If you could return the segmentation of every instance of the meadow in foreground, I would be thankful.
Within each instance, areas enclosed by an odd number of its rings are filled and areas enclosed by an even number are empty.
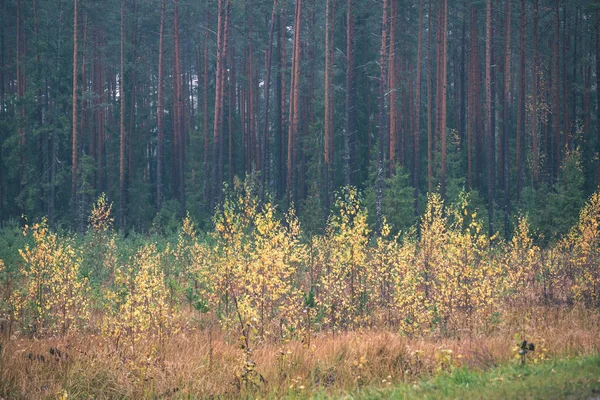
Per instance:
[[[430,195],[427,209],[417,228],[394,236],[386,224],[376,236],[371,231],[357,191],[351,188],[341,192],[323,235],[304,235],[293,210],[280,219],[274,206],[258,202],[251,181],[237,185],[214,218],[214,231],[205,235],[197,233],[189,217],[184,220],[176,241],[123,238],[112,230],[111,205],[101,196],[90,217],[88,233],[76,236],[54,232],[42,221],[25,226],[18,256],[1,263],[1,309],[0,396],[11,398],[122,398],[306,396],[312,394],[372,393],[364,388],[391,387],[437,375],[457,374],[466,369],[488,369],[500,364],[539,364],[548,359],[596,354],[600,348],[600,231],[600,194],[593,195],[581,212],[578,224],[563,238],[543,249],[536,246],[525,216],[518,220],[511,242],[488,236],[466,197],[458,204],[445,206],[437,195]],[[535,343],[535,350],[521,356],[517,344],[524,340]]]

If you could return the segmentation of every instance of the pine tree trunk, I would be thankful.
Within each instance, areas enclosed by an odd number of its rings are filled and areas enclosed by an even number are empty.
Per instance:
[[[596,67],[595,65],[596,73],[596,87],[600,89],[600,11],[597,11],[596,20]],[[600,90],[596,90],[597,104],[596,116],[597,126],[597,147],[596,151],[600,154]],[[600,189],[600,159],[599,157],[597,172],[598,186]]]
[[[397,115],[396,59],[396,37],[398,14],[398,2],[392,0],[390,4],[390,16],[389,39],[388,62],[389,86],[389,147],[388,151],[389,157],[389,170],[388,175],[392,176],[394,172],[396,161],[397,137],[398,129],[397,124],[398,120]]]
[[[206,21],[206,26],[204,43],[203,66],[203,123],[204,145],[204,171],[205,183],[204,181],[205,196],[207,200],[207,204],[211,204],[210,200],[211,190],[210,191],[211,183],[210,185],[211,180],[209,160],[210,151],[209,142],[209,115],[208,117],[209,110],[208,106],[209,84],[209,78],[208,74],[209,60],[210,16],[207,10]]]
[[[0,19],[0,104],[4,105],[5,93],[5,71],[4,73],[5,65],[5,30],[6,22],[5,17],[6,15],[5,0],[0,0],[0,8],[1,12]],[[0,168],[0,220],[4,220],[4,192],[4,168]],[[4,165],[3,160],[3,152],[0,148],[0,165]],[[4,119],[4,107],[0,107],[0,116]]]
[[[326,0],[326,26],[325,33],[326,37],[325,50],[325,77],[324,120],[325,128],[324,137],[324,165],[325,189],[324,200],[325,212],[329,213],[330,193],[333,182],[330,182],[331,178],[332,160],[331,160],[333,151],[331,150],[333,131],[333,97],[332,84],[334,53],[334,45],[333,41],[334,37],[334,0]]]
[[[388,44],[387,40],[388,30],[388,0],[383,0],[382,32],[381,37],[380,64],[379,105],[379,114],[378,121],[379,125],[378,132],[378,157],[377,166],[376,189],[376,211],[377,231],[380,231],[383,226],[383,191],[384,169],[384,140],[385,136],[387,115],[386,108],[386,102],[385,98],[386,94],[387,72],[387,52]]]
[[[419,5],[419,22],[418,29],[417,50],[416,73],[416,100],[414,140],[414,154],[413,158],[414,162],[413,171],[414,201],[414,215],[419,216],[419,206],[420,172],[420,147],[421,125],[421,70],[422,48],[424,0],[420,0]]]
[[[231,45],[228,57],[229,61],[228,76],[228,97],[227,101],[228,107],[228,159],[229,183],[233,184],[233,178],[236,173],[235,168],[235,164],[233,161],[233,117],[236,108],[235,83],[235,47]],[[231,30],[229,30],[230,34],[231,36]],[[229,39],[231,42],[231,37]]]
[[[300,40],[301,22],[302,0],[297,0],[295,12],[294,33],[294,44],[292,64],[291,89],[290,94],[289,117],[287,160],[287,192],[288,208],[294,202],[295,182],[295,175],[294,170],[295,166],[294,151],[293,147],[298,133],[299,116],[298,113],[299,89],[300,53]]]
[[[75,227],[76,219],[76,204],[77,182],[78,158],[78,154],[77,105],[77,86],[78,58],[78,0],[74,0],[74,7],[73,34],[74,43],[73,48],[73,77],[72,100],[72,155],[71,202],[72,226]],[[19,41],[19,29],[17,29],[17,33],[18,37],[17,41]]]
[[[156,183],[157,187],[156,198],[156,204],[157,212],[159,212],[162,206],[163,192],[163,180],[162,175],[163,171],[164,133],[164,103],[163,84],[164,66],[163,62],[164,40],[164,29],[166,0],[161,0],[161,10],[160,21],[159,42],[158,65],[157,114],[157,126],[158,130],[157,135],[157,158]]]
[[[212,191],[210,199],[211,209],[220,200],[220,185],[219,178],[222,174],[221,169],[223,162],[220,156],[220,150],[222,146],[223,126],[224,93],[225,69],[225,59],[227,52],[227,42],[230,4],[230,0],[223,7],[223,0],[219,0],[219,7],[217,41],[216,87],[213,128],[213,153],[212,162],[213,166],[212,173]]]
[[[287,191],[286,187],[287,177],[287,165],[286,161],[287,157],[287,134],[286,101],[287,97],[286,80],[287,58],[286,50],[287,36],[287,29],[285,11],[285,7],[282,7],[280,19],[280,31],[281,35],[280,50],[280,78],[279,82],[280,86],[280,95],[281,99],[280,106],[280,116],[281,126],[279,138],[280,138],[280,170],[280,192],[282,197]]]
[[[558,154],[557,158],[558,162],[556,166],[557,172],[556,176],[558,180],[560,173],[560,168],[562,160],[562,151],[569,141],[571,133],[571,128],[570,124],[571,120],[570,114],[570,102],[573,106],[576,104],[575,99],[571,100],[571,94],[569,88],[570,85],[567,66],[568,55],[570,48],[567,32],[568,28],[567,23],[567,12],[566,7],[563,7],[563,37],[562,60],[562,80],[563,86],[562,99],[563,121],[563,126],[562,135],[559,134],[558,149],[554,151]],[[571,63],[575,66],[576,64],[575,60]]]
[[[178,0],[174,0],[174,52],[175,58],[174,62],[175,66],[174,76],[175,84],[175,100],[174,98],[175,118],[176,146],[175,159],[177,175],[176,177],[177,181],[178,196],[180,207],[180,217],[184,217],[186,208],[185,189],[185,165],[184,167],[186,137],[184,126],[184,120],[183,116],[184,112],[182,76],[180,45],[179,20],[178,5]]]
[[[475,73],[478,66],[477,49],[477,32],[476,28],[477,24],[476,10],[471,1],[470,12],[470,41],[469,64],[469,79],[468,102],[467,144],[467,163],[468,161],[467,175],[468,189],[473,190],[473,140],[474,132],[476,129],[476,106],[475,102],[476,84],[476,77]]]
[[[433,65],[432,60],[432,26],[431,22],[432,18],[432,4],[433,0],[429,0],[428,9],[428,49],[427,72],[427,135],[428,143],[427,141],[428,165],[428,192],[433,192],[433,132],[432,119],[433,115],[432,110],[433,101],[432,84],[432,69]]]
[[[448,31],[447,27],[448,19],[448,0],[442,0],[442,5],[441,9],[442,15],[442,22],[441,27],[442,31],[441,54],[441,65],[438,67],[441,68],[440,97],[440,127],[439,129],[441,136],[441,195],[443,199],[445,199],[446,193],[446,176],[447,164],[446,160],[447,152],[447,138],[446,129],[447,123],[446,119],[447,97],[447,51]]]
[[[533,88],[532,99],[532,121],[531,125],[532,137],[533,167],[533,185],[536,190],[539,186],[539,155],[538,132],[538,111],[537,113],[538,105],[538,57],[537,53],[538,39],[538,0],[533,0],[533,15],[532,48],[532,84]]]
[[[521,0],[520,40],[519,49],[519,67],[518,96],[516,143],[516,195],[517,201],[519,201],[524,180],[523,155],[525,128],[525,120],[526,116],[525,107],[526,66],[525,50],[526,40],[526,0]]]
[[[503,150],[502,155],[502,177],[501,182],[503,183],[505,200],[504,209],[504,224],[505,238],[508,240],[510,236],[510,215],[511,207],[510,184],[510,175],[509,162],[510,158],[509,149],[510,121],[511,94],[510,90],[511,86],[511,0],[506,0],[505,5],[505,27],[504,31],[505,39],[504,68],[504,84],[503,125],[502,141],[501,145]]]
[[[575,9],[575,14],[573,46],[572,78],[571,87],[571,94],[572,100],[571,104],[572,108],[571,117],[569,121],[570,125],[568,131],[567,141],[569,149],[573,149],[574,145],[574,138],[577,128],[577,103],[578,93],[577,89],[579,85],[577,81],[578,59],[578,52],[579,32],[577,28],[580,22],[579,17],[579,9]],[[564,31],[565,40],[568,44],[569,40],[566,28]],[[567,64],[567,58],[565,55],[564,60],[565,69]],[[569,90],[567,86],[565,86],[565,90]],[[565,85],[568,83],[565,79]]]
[[[552,122],[553,133],[552,148],[553,150],[551,162],[551,169],[554,180],[558,180],[558,171],[560,163],[560,114],[559,110],[560,106],[559,91],[559,51],[560,29],[560,0],[556,0],[555,11],[555,37],[553,53],[553,64],[552,85],[553,99]]]
[[[486,39],[485,74],[486,114],[486,126],[487,158],[487,183],[488,205],[489,229],[489,235],[492,236],[494,232],[494,190],[495,182],[493,160],[495,156],[492,135],[493,130],[492,121],[492,102],[491,87],[492,83],[491,72],[491,56],[492,50],[491,46],[492,22],[492,7],[491,0],[487,0],[486,5]]]
[[[344,175],[345,185],[348,186],[352,184],[351,167],[351,139],[354,134],[355,93],[354,89],[355,85],[354,58],[354,0],[347,0],[346,31],[346,84],[345,113],[344,146]]]
[[[269,41],[265,59],[265,68],[266,74],[264,88],[265,109],[264,114],[263,139],[263,156],[262,187],[261,192],[263,199],[266,188],[269,181],[269,165],[270,161],[269,157],[270,141],[269,115],[270,97],[270,92],[272,60],[272,52],[273,46],[275,21],[278,4],[278,0],[274,0],[269,28]]]
[[[120,117],[120,121],[119,170],[119,223],[120,228],[123,229],[125,225],[125,139],[125,98],[124,75],[124,42],[125,38],[124,25],[124,4],[125,0],[121,0],[121,7],[120,11],[121,15],[120,30],[120,62],[119,85]]]

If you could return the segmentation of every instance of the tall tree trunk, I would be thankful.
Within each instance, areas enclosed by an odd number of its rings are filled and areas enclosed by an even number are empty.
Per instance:
[[[552,146],[553,152],[551,160],[551,167],[552,175],[555,180],[558,179],[558,173],[560,162],[560,114],[559,110],[560,106],[559,91],[559,51],[560,29],[560,0],[556,0],[555,11],[555,39],[553,53],[553,67],[552,82],[553,102],[552,121],[553,135]]]
[[[596,20],[596,67],[595,65],[596,73],[596,87],[600,89],[600,11],[597,11]],[[600,153],[600,90],[596,90],[597,104],[597,113],[596,117],[597,123],[597,152]],[[600,189],[600,159],[599,157],[597,172],[598,186]]]
[[[72,100],[72,161],[71,194],[71,208],[72,226],[75,227],[76,219],[76,204],[77,182],[78,158],[78,153],[77,106],[77,86],[78,58],[78,0],[74,0],[73,34],[74,45],[73,46],[73,77]]]
[[[441,5],[442,18],[441,19],[442,38],[441,47],[441,65],[438,67],[441,68],[440,97],[440,125],[439,129],[441,136],[441,195],[443,199],[445,199],[446,193],[446,174],[447,166],[446,157],[447,150],[446,117],[447,99],[446,101],[447,85],[447,51],[448,31],[447,27],[448,19],[448,0],[442,0]]]
[[[287,135],[286,101],[287,97],[286,80],[287,58],[286,50],[287,36],[287,28],[285,11],[285,7],[282,6],[280,18],[280,44],[279,48],[280,56],[279,74],[280,96],[280,134],[278,135],[280,143],[279,159],[280,169],[279,167],[280,189],[280,193],[282,198],[286,192],[287,170],[286,156],[287,150]]]
[[[475,102],[476,86],[476,77],[475,72],[478,67],[477,48],[477,19],[475,6],[471,0],[470,11],[470,41],[469,64],[469,79],[468,102],[467,144],[467,161],[468,165],[467,170],[467,179],[469,191],[473,189],[473,136],[476,129],[476,106]]]
[[[388,30],[388,0],[383,0],[383,9],[381,39],[380,62],[380,67],[379,104],[379,114],[378,121],[379,125],[378,134],[378,155],[376,185],[376,208],[377,228],[378,232],[383,226],[383,191],[384,169],[384,140],[385,136],[387,115],[386,110],[386,102],[385,98],[386,94],[387,72],[387,54],[388,44],[387,40]]]
[[[85,21],[83,29],[82,55],[81,66],[81,101],[80,124],[79,134],[81,135],[82,141],[82,145],[85,146],[85,140],[86,132],[89,122],[87,119],[87,104],[86,93],[87,89],[86,64],[87,38],[89,15],[85,14]],[[94,148],[93,141],[89,141],[89,144],[92,150]],[[86,151],[84,146],[84,151],[89,154],[93,154],[93,151],[88,150]]]
[[[335,20],[335,13],[334,0],[326,0],[326,5],[325,60],[325,79],[324,120],[325,127],[324,138],[324,165],[325,189],[324,200],[325,212],[329,213],[330,193],[333,182],[331,182],[332,156],[333,151],[331,148],[333,142],[332,138],[334,129],[333,124],[334,114],[332,82],[333,74],[334,50],[334,40]]]
[[[505,203],[504,206],[504,224],[505,238],[508,240],[510,236],[510,216],[511,202],[509,178],[510,178],[509,162],[510,158],[509,151],[510,119],[511,95],[510,89],[511,87],[511,0],[506,0],[505,5],[505,27],[504,31],[505,39],[504,68],[504,84],[503,123],[503,128],[502,141],[501,145],[503,150],[502,171],[502,181],[504,188]]]
[[[538,81],[538,57],[537,53],[538,39],[538,0],[533,0],[533,15],[532,48],[532,84],[533,88],[532,99],[532,140],[533,162],[533,185],[536,190],[539,186],[539,155],[538,132]]]
[[[586,62],[583,68],[584,70],[584,87],[583,110],[583,127],[584,137],[583,139],[584,143],[589,143],[591,139],[591,121],[592,111],[591,104],[592,100],[591,96],[592,88],[592,67],[591,63],[592,57],[591,49],[588,55],[588,62]]]
[[[413,157],[414,163],[413,169],[414,203],[414,212],[415,216],[419,216],[419,206],[420,172],[420,147],[421,125],[421,70],[422,48],[424,0],[420,0],[419,5],[419,20],[418,31],[417,50],[416,73],[416,95],[415,105],[416,103],[415,118],[414,143]]]
[[[433,136],[432,115],[433,117],[432,108],[432,99],[433,95],[432,90],[432,69],[433,65],[432,60],[432,4],[433,0],[429,0],[428,9],[428,48],[427,71],[427,134],[428,142],[427,140],[428,166],[428,192],[433,192]]]
[[[347,0],[346,31],[346,87],[345,110],[344,149],[344,179],[347,186],[352,185],[351,164],[351,139],[354,134],[355,93],[354,88],[355,87],[354,56],[354,0]]]
[[[178,197],[180,205],[180,216],[184,217],[186,208],[185,189],[185,153],[186,135],[184,127],[184,120],[183,116],[184,112],[182,76],[180,45],[179,20],[178,5],[178,0],[174,0],[174,41],[175,69],[174,73],[175,87],[175,92],[176,96],[174,100],[175,115],[176,149],[175,155],[177,167],[177,179]]]
[[[517,88],[518,92],[517,125],[516,136],[516,197],[518,202],[520,199],[521,191],[524,179],[523,156],[525,125],[525,120],[526,116],[525,109],[526,63],[525,53],[526,35],[526,0],[521,0],[520,40],[519,49],[519,79]]]
[[[574,148],[574,138],[577,127],[577,103],[578,94],[577,90],[578,84],[577,80],[578,60],[578,50],[579,32],[577,28],[579,24],[579,9],[576,7],[575,14],[573,48],[572,77],[571,87],[572,107],[571,118],[569,121],[570,124],[568,132],[568,141],[569,149]],[[565,41],[569,42],[569,36],[565,27],[564,33]],[[565,55],[564,60],[564,66],[567,67],[567,58]],[[567,85],[564,89],[568,90]],[[565,80],[565,85],[568,83]]]
[[[218,10],[217,54],[216,77],[216,85],[214,115],[213,128],[213,154],[212,161],[213,165],[212,180],[212,191],[210,200],[211,208],[220,200],[220,187],[219,176],[221,176],[221,168],[223,161],[219,156],[222,145],[223,129],[224,88],[225,74],[225,59],[227,52],[227,43],[230,5],[230,0],[223,7],[223,0],[219,0]]]
[[[389,148],[388,152],[389,156],[389,176],[391,176],[394,172],[396,162],[397,136],[398,129],[397,124],[397,106],[396,59],[396,38],[398,14],[398,2],[393,0],[390,4],[389,48],[388,53],[389,103]]]
[[[254,64],[253,60],[254,56],[253,36],[253,16],[252,9],[253,7],[252,0],[246,0],[247,17],[249,21],[249,29],[248,36],[249,40],[248,53],[248,77],[249,99],[249,128],[248,132],[249,136],[249,163],[250,171],[254,172],[260,169],[259,161],[257,140],[258,134],[256,127],[256,121],[255,102],[256,98],[255,93],[255,83]]]
[[[161,0],[160,30],[159,33],[159,42],[158,65],[157,114],[158,135],[157,140],[157,159],[156,182],[157,187],[156,198],[156,204],[157,212],[159,212],[162,206],[163,190],[163,180],[162,176],[163,170],[164,133],[164,106],[163,83],[163,76],[164,72],[163,61],[164,35],[165,9],[166,7],[165,0]],[[206,115],[203,116],[206,120]]]
[[[563,119],[563,134],[559,136],[559,144],[557,152],[558,154],[558,165],[556,166],[557,172],[557,179],[560,174],[560,165],[562,160],[562,156],[561,152],[570,141],[571,135],[571,117],[569,114],[570,110],[569,105],[576,106],[575,97],[571,98],[571,94],[569,89],[569,85],[573,85],[569,82],[569,76],[567,66],[567,61],[570,44],[567,23],[567,7],[563,6],[563,38],[562,77],[563,89],[562,104],[564,116]],[[577,65],[574,58],[572,63],[574,67]]]
[[[263,140],[263,163],[261,197],[264,197],[264,192],[269,181],[270,161],[269,157],[270,151],[270,137],[269,116],[270,94],[272,59],[272,53],[274,37],[274,30],[276,19],[278,3],[278,0],[274,0],[269,28],[269,41],[265,59],[265,67],[266,75],[264,87],[265,110],[264,113]]]
[[[98,115],[97,150],[97,186],[99,193],[105,190],[104,158],[105,154],[106,120],[105,91],[105,73],[102,55],[99,50],[97,51],[98,57],[97,65],[98,71],[98,104],[99,106]],[[104,46],[104,31],[101,29],[98,39],[98,49]]]
[[[5,79],[5,43],[6,9],[4,0],[0,0],[0,8],[1,12],[0,21],[0,117],[4,119]],[[4,184],[4,168],[0,168],[0,221],[4,220],[4,199],[5,195]],[[3,152],[0,147],[0,165],[3,165]],[[0,140],[2,140],[1,135]]]
[[[22,0],[17,0],[17,7],[16,34],[16,75],[17,85],[18,113],[17,123],[18,129],[18,138],[19,160],[20,164],[19,173],[19,181],[20,189],[23,191],[25,162],[26,152],[25,145],[26,147],[26,113],[24,104],[24,100],[26,89],[25,68],[26,60],[25,50],[26,46],[26,34],[22,28]],[[77,124],[77,119],[72,123]]]
[[[119,172],[119,225],[122,230],[125,226],[125,146],[125,98],[124,75],[124,43],[125,39],[124,24],[124,20],[125,16],[124,7],[125,0],[121,0],[121,5],[120,12],[121,16],[120,25],[120,62],[119,85],[120,117],[120,121]]]
[[[210,199],[211,193],[211,180],[209,160],[210,151],[209,144],[209,115],[208,117],[209,110],[208,106],[209,90],[209,78],[208,74],[209,58],[210,19],[210,15],[207,10],[204,45],[203,64],[203,123],[204,145],[204,174],[205,180],[204,184],[205,194],[209,207],[211,203]]]
[[[297,0],[296,4],[294,28],[294,44],[292,64],[291,89],[290,93],[288,143],[287,174],[287,194],[288,206],[291,206],[294,200],[295,187],[293,187],[295,180],[294,168],[295,168],[293,156],[294,153],[293,148],[298,132],[299,117],[298,112],[299,90],[300,52],[301,13],[302,9],[302,0]]]
[[[223,5],[223,0],[219,0],[218,5],[217,47],[215,89],[215,100],[213,126],[212,163],[212,170],[211,189],[209,198],[210,210],[212,210],[217,201],[219,187],[218,178],[218,168],[219,162],[218,158],[219,152],[219,144],[222,131],[222,121],[221,116],[223,104],[221,84],[223,84],[222,76],[224,73],[224,40],[225,42],[224,28],[227,10],[227,7]]]
[[[276,195],[280,198],[282,197],[283,187],[281,177],[283,173],[282,153],[283,131],[282,126],[283,113],[284,109],[282,106],[282,95],[281,91],[282,87],[282,63],[281,56],[282,28],[281,17],[277,15],[277,26],[276,49],[275,58],[277,66],[275,81],[275,110],[274,125],[275,133],[274,137],[275,141],[274,146],[274,171],[277,171],[277,174],[273,176],[275,183],[275,187]]]
[[[461,155],[465,147],[465,143],[467,131],[467,124],[466,120],[467,116],[467,97],[466,84],[467,76],[466,78],[467,48],[467,33],[466,29],[467,25],[467,0],[464,3],[465,10],[463,13],[461,35],[460,64],[460,68],[459,72],[460,76],[460,98],[459,102],[460,106],[459,117],[459,122],[458,126],[460,143],[460,151]]]
[[[495,156],[492,136],[493,132],[492,121],[491,70],[491,56],[492,50],[491,46],[492,22],[492,7],[491,0],[487,0],[486,7],[486,49],[485,72],[486,76],[485,81],[486,107],[486,126],[487,158],[487,183],[488,205],[489,227],[489,235],[492,236],[494,232],[494,196],[495,182],[493,160]]]
[[[235,168],[235,164],[233,160],[233,116],[236,109],[235,82],[235,50],[234,46],[230,46],[230,50],[228,56],[229,61],[228,76],[228,97],[227,101],[228,107],[228,159],[229,183],[233,184],[233,178],[236,173]],[[231,43],[231,30],[229,30],[230,38],[228,39]]]

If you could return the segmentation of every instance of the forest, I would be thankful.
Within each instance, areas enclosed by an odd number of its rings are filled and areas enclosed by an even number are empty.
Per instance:
[[[424,210],[427,192],[439,191],[445,201],[455,202],[461,192],[469,192],[485,214],[488,231],[509,238],[516,216],[526,212],[548,242],[576,222],[578,210],[598,186],[600,120],[598,2],[581,0],[493,1],[315,1],[256,0],[87,2],[2,0],[0,44],[0,220],[47,216],[50,224],[82,232],[93,203],[102,192],[116,204],[117,228],[145,232],[162,219],[180,220],[187,212],[207,230],[216,206],[222,203],[224,184],[231,186],[235,177],[255,176],[260,183],[261,199],[270,198],[285,210],[292,205],[310,230],[322,231],[338,188],[351,185],[365,193],[373,227],[379,227],[385,215],[397,230],[410,227]]]
[[[596,0],[86,0],[0,0],[0,398],[304,398],[308,397],[427,398],[591,398],[600,392],[600,67],[600,1]]]

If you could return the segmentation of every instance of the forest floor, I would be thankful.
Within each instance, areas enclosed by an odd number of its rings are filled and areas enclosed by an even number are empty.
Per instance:
[[[492,331],[475,335],[445,334],[410,338],[391,330],[376,329],[339,333],[314,333],[310,344],[299,341],[281,342],[256,342],[247,360],[236,339],[228,337],[215,326],[211,329],[197,321],[180,330],[163,346],[154,338],[129,345],[123,337],[118,345],[99,333],[76,334],[66,338],[27,339],[22,338],[0,341],[0,399],[77,398],[150,398],[154,399],[187,398],[303,398],[311,397],[402,398],[593,398],[600,395],[600,315],[597,310],[542,307],[505,320]],[[536,343],[535,351],[528,353],[523,367],[516,344],[523,339]]]

